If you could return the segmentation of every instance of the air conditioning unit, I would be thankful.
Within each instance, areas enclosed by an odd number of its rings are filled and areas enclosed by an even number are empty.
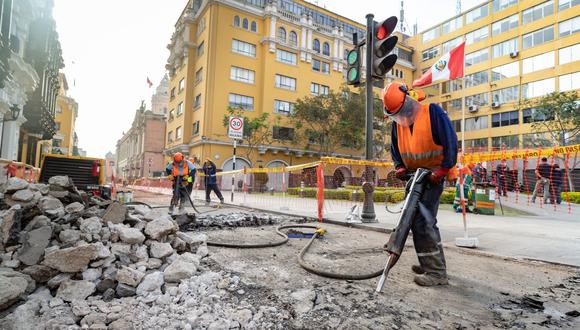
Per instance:
[[[468,107],[468,111],[471,112],[477,112],[478,110],[478,106],[476,105],[471,105]]]
[[[519,53],[519,51],[513,51],[515,52],[510,52],[510,54],[509,54],[511,58],[515,58],[518,57]]]
[[[492,108],[499,108],[501,104],[500,102],[492,102],[491,105]]]

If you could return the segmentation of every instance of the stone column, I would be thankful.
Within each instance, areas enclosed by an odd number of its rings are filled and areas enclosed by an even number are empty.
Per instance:
[[[2,145],[2,155],[0,155],[0,158],[4,159],[13,160],[18,160],[18,151],[20,131],[21,126],[26,120],[21,114],[16,120],[0,123],[0,125],[4,125],[4,134],[1,141]]]

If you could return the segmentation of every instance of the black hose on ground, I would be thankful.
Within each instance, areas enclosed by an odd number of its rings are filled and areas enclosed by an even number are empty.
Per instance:
[[[274,247],[282,245],[288,242],[289,239],[287,235],[281,231],[282,229],[295,228],[303,228],[316,229],[319,227],[312,225],[283,225],[276,228],[276,234],[284,238],[276,242],[261,243],[249,244],[229,243],[212,241],[208,241],[206,245],[213,246],[231,248],[261,248]]]
[[[310,272],[317,275],[321,276],[335,279],[354,280],[364,280],[374,278],[382,275],[383,269],[367,274],[342,274],[318,269],[306,263],[303,258],[306,253],[318,236],[318,233],[315,233],[307,244],[303,247],[298,256],[298,261],[301,267]]]
[[[364,280],[374,278],[382,275],[383,269],[374,272],[369,274],[342,274],[318,269],[306,263],[304,259],[304,256],[319,235],[318,233],[314,233],[312,237],[306,245],[301,250],[297,258],[300,266],[309,272],[324,277],[336,279],[353,280]],[[275,242],[250,244],[228,243],[212,241],[208,241],[206,245],[213,246],[231,248],[263,248],[279,246],[287,243],[289,239],[287,235],[281,231],[282,229],[301,228],[318,229],[318,226],[312,225],[283,225],[276,228],[276,233],[284,239]]]

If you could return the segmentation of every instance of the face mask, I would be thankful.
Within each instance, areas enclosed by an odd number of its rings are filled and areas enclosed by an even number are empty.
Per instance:
[[[408,127],[413,124],[421,107],[420,103],[415,100],[410,96],[406,95],[403,104],[400,109],[396,114],[392,115],[386,114],[391,118],[400,125],[404,127]]]

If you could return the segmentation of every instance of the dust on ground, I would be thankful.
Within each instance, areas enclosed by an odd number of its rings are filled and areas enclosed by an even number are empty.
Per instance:
[[[417,262],[413,246],[408,246],[389,276],[382,294],[374,293],[377,280],[353,281],[332,280],[308,273],[299,266],[296,258],[301,248],[307,243],[307,239],[291,239],[289,243],[280,247],[248,250],[210,247],[210,254],[215,263],[214,267],[238,274],[247,288],[246,298],[259,306],[265,301],[276,304],[283,310],[290,306],[292,317],[287,325],[292,328],[311,328],[366,329],[389,328],[395,329],[430,328],[460,329],[485,328],[580,328],[580,279],[578,269],[535,262],[490,257],[456,248],[445,248],[450,286],[425,288],[414,285],[411,265]],[[317,240],[305,257],[306,261],[323,269],[343,273],[370,273],[385,266],[386,256],[381,247],[389,237],[385,234],[326,224],[321,224],[328,232],[324,239]],[[274,225],[255,228],[242,228],[207,231],[210,241],[249,242],[276,240]]]

